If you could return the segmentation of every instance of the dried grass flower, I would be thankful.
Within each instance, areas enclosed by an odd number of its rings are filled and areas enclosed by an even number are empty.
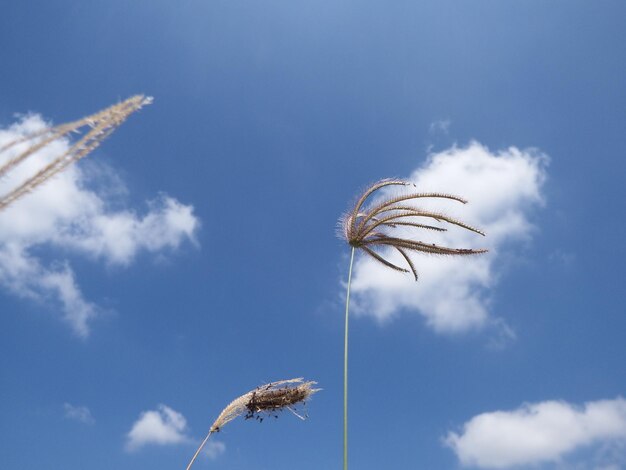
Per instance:
[[[27,147],[0,165],[0,178],[5,176],[13,169],[29,157],[53,142],[65,137],[72,133],[79,133],[81,129],[85,127],[89,128],[86,134],[63,153],[35,174],[28,178],[6,194],[0,197],[0,210],[4,209],[11,204],[75,162],[86,156],[94,149],[132,114],[153,101],[151,97],[136,95],[124,101],[109,107],[99,112],[76,121],[41,130],[12,141],[0,148],[0,155],[12,148],[27,143]]]
[[[209,432],[195,453],[185,470],[189,470],[212,433],[218,432],[226,424],[236,418],[243,415],[245,419],[256,419],[262,422],[265,416],[277,416],[277,412],[288,410],[301,419],[306,419],[297,412],[295,407],[306,402],[313,394],[321,389],[314,388],[315,381],[304,381],[303,377],[273,382],[258,387],[232,401],[220,414],[210,428]]]
[[[420,208],[413,205],[414,201],[428,198],[447,199],[465,204],[467,201],[460,197],[445,193],[429,193],[411,192],[400,195],[387,197],[370,205],[365,204],[377,191],[392,186],[415,186],[411,183],[396,179],[383,179],[369,186],[358,199],[352,210],[342,216],[339,222],[340,235],[352,247],[349,267],[346,297],[344,339],[344,386],[343,409],[343,469],[348,470],[348,354],[350,290],[355,251],[359,249],[378,262],[393,270],[412,273],[417,282],[418,272],[409,254],[415,252],[442,255],[473,255],[486,252],[486,249],[459,248],[448,247],[405,237],[406,230],[401,231],[403,235],[396,235],[397,229],[402,228],[417,232],[421,230],[443,232],[448,229],[440,225],[445,223],[485,236],[482,231],[466,223],[441,213]],[[384,248],[391,248],[396,250],[406,262],[409,269],[399,266],[385,258],[380,250]]]
[[[447,223],[485,236],[481,230],[444,214],[415,207],[409,203],[418,199],[433,198],[446,199],[464,203],[468,202],[462,198],[454,195],[442,193],[426,193],[412,192],[402,195],[390,197],[364,209],[365,202],[377,191],[388,186],[415,186],[411,183],[393,179],[385,179],[372,184],[360,197],[352,210],[344,215],[340,221],[342,235],[352,248],[361,249],[375,260],[392,269],[408,273],[409,269],[398,266],[382,256],[377,250],[386,247],[394,248],[405,260],[416,280],[419,278],[414,264],[409,256],[409,252],[421,252],[442,255],[471,255],[485,253],[486,249],[453,248],[393,235],[393,231],[399,227],[441,232],[448,230],[440,225],[433,225],[433,221],[437,223]]]

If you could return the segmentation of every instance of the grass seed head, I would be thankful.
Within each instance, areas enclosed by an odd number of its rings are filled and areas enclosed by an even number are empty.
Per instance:
[[[272,382],[258,387],[232,401],[221,413],[211,427],[211,432],[217,432],[227,423],[239,416],[244,415],[245,419],[255,418],[261,422],[266,415],[275,416],[277,412],[287,409],[300,417],[295,410],[295,405],[304,404],[312,394],[320,390],[313,388],[316,382],[310,381],[305,381],[301,378]]]
[[[448,230],[441,223],[447,223],[484,236],[482,231],[461,221],[442,213],[425,210],[411,205],[416,200],[430,198],[448,199],[465,204],[467,201],[460,197],[444,193],[430,193],[408,192],[402,195],[387,198],[369,206],[365,205],[366,201],[380,189],[391,186],[415,186],[411,183],[395,179],[383,179],[369,186],[359,198],[352,210],[343,215],[339,222],[341,234],[350,246],[360,249],[375,260],[392,269],[403,272],[412,272],[416,280],[418,279],[417,271],[409,256],[409,252],[421,252],[442,255],[472,255],[486,252],[486,249],[453,248],[402,237],[394,236],[394,230],[400,227],[412,229],[416,232],[420,230],[443,232]],[[378,251],[384,247],[390,247],[396,250],[406,262],[410,270],[397,265],[384,258]]]
[[[211,427],[207,435],[198,448],[187,466],[186,470],[190,469],[204,446],[212,434],[219,431],[227,423],[239,416],[244,415],[246,419],[255,418],[262,422],[264,415],[277,416],[277,412],[287,409],[300,418],[305,419],[294,410],[295,405],[303,404],[312,395],[319,390],[312,387],[317,383],[312,381],[305,381],[301,378],[296,378],[269,383],[256,388],[234,400],[222,411]]]
[[[86,129],[85,135],[71,146],[66,152],[58,156],[35,174],[28,178],[6,194],[0,196],[0,212],[21,197],[30,192],[72,164],[88,155],[92,151],[131,115],[143,107],[152,103],[153,98],[142,95],[136,95],[122,102],[118,103],[99,112],[76,121],[41,130],[10,142],[0,148],[0,156],[4,153],[21,144],[26,144],[26,148],[4,162],[0,161],[0,179],[35,153],[52,143],[84,128]]]

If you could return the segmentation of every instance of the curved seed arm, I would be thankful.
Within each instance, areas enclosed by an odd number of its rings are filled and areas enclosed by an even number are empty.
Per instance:
[[[418,274],[416,269],[412,261],[406,252],[401,248],[397,246],[393,246],[403,257],[409,266],[414,276],[416,282],[417,280],[418,282]]]
[[[403,272],[410,272],[406,269],[398,266],[392,263],[385,259],[367,246],[362,246],[361,248],[368,254],[373,258],[386,266],[398,271]]]
[[[398,196],[382,202],[368,210],[369,214],[362,219],[359,229],[361,229],[370,219],[387,210],[397,210],[393,207],[388,209],[390,206],[394,206],[400,202],[416,199],[427,198],[432,198],[447,199],[457,201],[466,204],[466,200],[458,196],[444,193],[413,193],[405,195]]]
[[[389,180],[382,180],[378,182],[373,185],[360,197],[355,206],[352,213],[352,222],[353,224],[356,220],[361,207],[364,203],[367,198],[374,192],[386,186],[393,185],[398,185],[405,186],[409,183],[399,180],[387,179]]]
[[[434,231],[443,232],[447,231],[446,228],[429,225],[410,222],[402,222],[399,221],[395,222],[387,222],[380,225],[391,227],[389,228],[397,228],[397,226],[404,226],[417,228],[421,228]]]
[[[444,221],[481,235],[484,236],[484,232],[459,220],[450,217],[444,214],[404,207],[397,209],[403,211],[398,214],[394,214],[380,219],[378,221],[371,224],[358,233],[358,238],[362,240],[374,229],[383,223],[393,222],[395,218],[418,217],[424,217],[433,219],[437,221]]]

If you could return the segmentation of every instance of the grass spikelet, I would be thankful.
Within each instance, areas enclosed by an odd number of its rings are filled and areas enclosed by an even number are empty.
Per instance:
[[[97,147],[118,127],[132,114],[152,102],[152,98],[141,95],[136,95],[124,101],[109,107],[99,112],[76,121],[44,129],[12,141],[0,148],[0,154],[19,144],[31,143],[26,149],[0,166],[0,179],[29,157],[53,142],[67,136],[71,133],[80,132],[82,128],[89,128],[85,135],[75,143],[64,153],[56,157],[53,161],[6,194],[0,198],[0,210],[4,209],[24,195],[30,192],[75,162],[86,156]]]
[[[255,419],[262,422],[265,416],[277,416],[276,413],[284,410],[288,410],[301,419],[305,418],[296,412],[295,407],[300,404],[304,404],[312,395],[321,389],[313,388],[316,382],[312,381],[304,381],[301,377],[273,382],[258,387],[232,401],[220,414],[211,427],[207,435],[193,456],[185,470],[189,470],[212,433],[218,432],[226,424],[236,418],[243,415],[245,419]]]

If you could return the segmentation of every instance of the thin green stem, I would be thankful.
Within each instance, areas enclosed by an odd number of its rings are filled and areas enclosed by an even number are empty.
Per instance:
[[[202,449],[204,447],[210,436],[213,433],[213,429],[211,429],[205,438],[196,451],[194,455],[185,470],[189,470],[198,456]]]
[[[346,300],[345,321],[344,352],[344,418],[343,441],[343,469],[348,470],[348,328],[350,292],[352,271],[355,250],[352,246],[348,279]]]

